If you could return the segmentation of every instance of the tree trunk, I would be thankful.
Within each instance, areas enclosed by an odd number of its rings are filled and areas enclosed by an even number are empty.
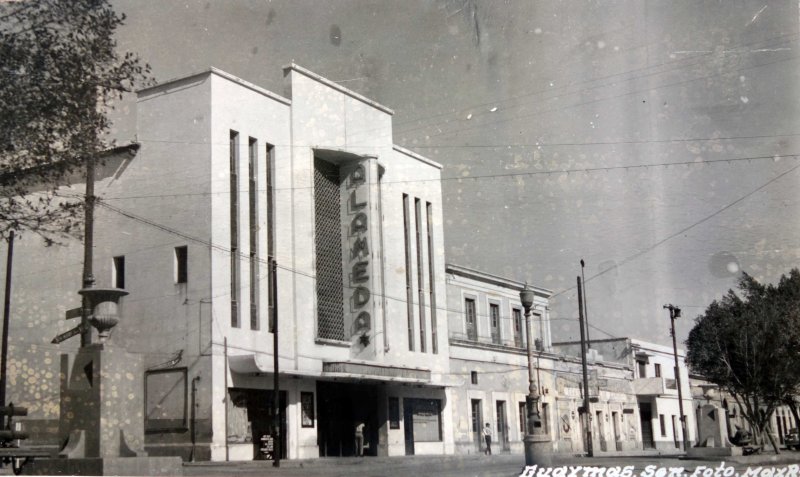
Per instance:
[[[764,431],[766,434],[768,439],[774,450],[775,454],[780,454],[780,451],[778,446],[771,431],[771,427],[768,422],[768,424],[764,427]]]

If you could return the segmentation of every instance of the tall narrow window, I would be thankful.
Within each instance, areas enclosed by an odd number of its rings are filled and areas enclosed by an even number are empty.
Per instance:
[[[112,270],[112,281],[115,288],[125,289],[125,256],[117,256],[113,257]]]
[[[464,309],[466,325],[467,335],[468,339],[472,341],[477,341],[477,332],[476,313],[475,300],[472,298],[465,298],[464,305]]]
[[[654,366],[654,371],[655,377],[661,377],[661,367],[660,363],[655,363]]]
[[[258,189],[257,185],[258,171],[258,147],[257,140],[253,138],[249,138],[248,173],[248,202],[249,248],[250,282],[249,292],[250,302],[250,326],[251,330],[259,330],[259,313],[258,315],[260,288],[259,280],[258,239],[258,210],[257,203]]]
[[[433,234],[433,219],[432,204],[427,201],[426,206],[427,229],[428,247],[429,292],[430,300],[431,329],[432,353],[437,355],[438,351],[437,318],[435,284],[436,284],[435,275],[434,249]]]
[[[527,426],[527,407],[526,402],[518,402],[519,416],[519,427],[520,433],[523,437],[527,432],[526,430]]]
[[[522,311],[518,308],[513,308],[512,310],[514,333],[514,341],[516,347],[523,347],[523,334],[522,315]]]
[[[230,178],[230,234],[231,262],[230,266],[231,270],[231,285],[230,289],[231,297],[231,327],[239,327],[239,276],[240,272],[239,261],[239,223],[238,216],[239,212],[238,187],[239,147],[238,142],[239,134],[234,131],[230,131],[230,162],[229,166]]]
[[[179,246],[174,248],[174,256],[175,284],[183,284],[188,282],[188,250],[187,246]]]
[[[659,414],[659,420],[661,435],[662,437],[666,437],[667,435],[666,427],[665,422],[665,415],[663,414]]]
[[[275,256],[274,243],[275,239],[274,208],[274,146],[267,143],[266,148],[264,171],[264,179],[266,186],[266,217],[267,223],[266,242],[267,254],[269,259],[274,260]],[[275,286],[274,282],[274,278],[270,270],[267,274],[268,279],[269,324],[269,331],[273,332],[274,328],[275,304],[274,290]]]
[[[414,322],[412,276],[411,242],[410,231],[411,233],[410,221],[410,211],[409,196],[403,193],[403,207],[404,229],[405,253],[406,283],[407,317],[408,329],[408,347],[410,351],[414,351]]]
[[[489,307],[490,307],[490,321],[492,342],[495,344],[501,344],[500,325],[500,308],[499,304],[491,303]]]
[[[322,339],[345,340],[344,319],[342,243],[341,215],[340,176],[339,167],[315,157],[314,185],[316,265],[317,277],[318,335]]]
[[[422,234],[422,219],[421,202],[419,198],[415,198],[415,215],[416,235],[417,269],[418,300],[420,327],[420,352],[426,352],[426,325],[425,327],[426,315],[425,311],[424,270],[423,258],[424,252]]]

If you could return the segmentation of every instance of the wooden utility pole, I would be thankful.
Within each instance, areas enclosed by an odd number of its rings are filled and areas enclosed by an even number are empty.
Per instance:
[[[584,421],[587,446],[586,445],[588,457],[593,457],[592,428],[591,423],[591,414],[589,406],[589,395],[587,357],[587,346],[584,325],[584,319],[582,293],[582,281],[580,275],[577,279],[577,284],[579,312],[581,347],[582,372],[583,378],[583,409],[585,417]]]
[[[95,171],[95,158],[91,157],[87,159],[86,172],[86,188],[84,206],[84,214],[85,214],[83,279],[82,287],[85,289],[94,287],[95,279],[93,275],[93,251],[94,213],[95,197],[94,193]],[[82,294],[81,337],[81,347],[88,346],[91,342],[92,332],[88,322],[93,310],[88,294]]]
[[[10,319],[10,306],[11,288],[12,272],[14,236],[14,232],[12,229],[9,234],[6,269],[6,274],[3,316],[2,347],[2,365],[0,368],[0,405],[5,406],[6,402],[7,372],[8,350],[8,342]]]
[[[274,454],[273,467],[280,467],[281,450],[281,431],[280,427],[282,415],[280,404],[279,369],[278,306],[277,308],[277,266],[276,261],[273,257],[270,261],[271,268],[270,272],[272,276],[273,301],[272,305],[273,321],[273,384],[274,389],[273,398],[273,415],[275,419],[273,439],[273,452]]]

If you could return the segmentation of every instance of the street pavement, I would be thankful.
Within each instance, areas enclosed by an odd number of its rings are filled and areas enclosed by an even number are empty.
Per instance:
[[[186,464],[183,471],[185,476],[236,475],[315,476],[346,477],[414,477],[427,476],[458,477],[489,476],[516,477],[524,472],[524,456],[503,454],[491,456],[476,455],[462,456],[423,456],[380,458],[325,458],[303,461],[283,461],[281,468],[275,468],[270,461]],[[554,470],[560,466],[577,466],[610,468],[631,466],[630,477],[800,477],[800,473],[787,471],[789,465],[800,463],[800,452],[786,451],[778,456],[767,454],[736,458],[736,461],[721,463],[719,459],[706,461],[681,459],[676,456],[605,456],[592,458],[569,456],[560,456],[554,459],[553,468],[546,477],[570,477],[570,470],[565,468],[563,476]],[[573,477],[584,477],[583,471],[578,471]],[[684,469],[670,474],[670,469]],[[613,475],[598,475],[593,477],[613,477]],[[768,471],[774,467],[780,472]],[[751,473],[747,474],[748,467]]]

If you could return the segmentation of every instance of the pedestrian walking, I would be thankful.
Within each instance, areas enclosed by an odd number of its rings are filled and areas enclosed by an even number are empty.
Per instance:
[[[483,430],[483,434],[486,445],[485,454],[487,455],[491,455],[492,429],[490,423],[487,422]]]

